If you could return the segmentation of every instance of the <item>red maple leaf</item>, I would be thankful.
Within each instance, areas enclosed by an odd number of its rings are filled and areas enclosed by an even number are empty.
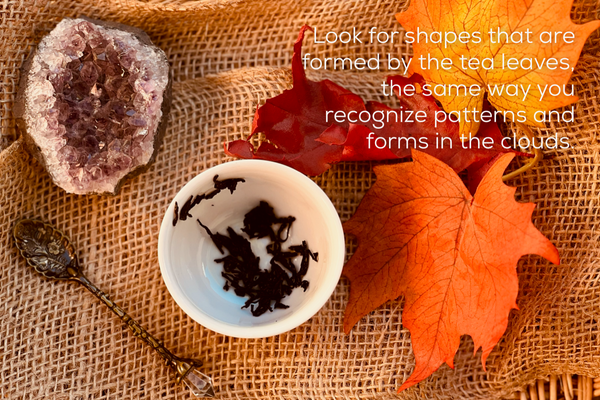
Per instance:
[[[518,284],[516,270],[518,260],[525,254],[538,254],[557,264],[559,260],[557,249],[531,223],[534,203],[517,203],[514,198],[515,189],[502,183],[502,174],[514,155],[504,153],[489,170],[472,197],[459,177],[450,167],[433,157],[413,150],[413,162],[376,166],[377,181],[366,194],[353,217],[344,224],[345,231],[357,237],[360,245],[343,269],[352,284],[344,319],[344,329],[347,333],[365,315],[388,301],[405,296],[402,324],[410,330],[416,365],[412,374],[399,390],[409,387],[428,377],[445,362],[452,367],[461,336],[466,334],[472,337],[476,348],[482,348],[483,363],[505,331],[510,310],[516,307]]]
[[[331,110],[348,112],[354,110],[359,112],[365,109],[361,98],[329,80],[315,82],[307,79],[301,60],[301,49],[305,31],[312,28],[303,26],[295,43],[292,63],[293,87],[279,95],[266,101],[256,112],[251,136],[262,131],[268,141],[262,142],[256,151],[249,141],[241,140],[231,142],[224,148],[227,154],[243,158],[255,158],[276,161],[292,167],[308,175],[319,175],[329,168],[331,164],[340,161],[344,146],[336,143],[345,141],[349,127],[349,123],[328,123],[326,119],[326,110]]]
[[[476,161],[487,160],[500,153],[512,151],[502,147],[498,142],[488,149],[472,144],[464,149],[458,135],[459,124],[448,120],[435,126],[434,121],[435,112],[441,111],[433,97],[418,92],[412,96],[399,96],[402,109],[394,110],[380,103],[372,102],[365,104],[361,98],[329,80],[315,82],[307,79],[301,57],[303,37],[309,26],[303,26],[295,43],[292,64],[293,87],[270,100],[256,110],[251,136],[246,140],[236,140],[225,145],[225,152],[229,155],[241,158],[254,158],[275,161],[288,165],[308,175],[320,175],[334,163],[341,161],[385,160],[410,156],[410,149],[426,143],[427,148],[422,150],[441,159],[459,171]],[[408,122],[398,117],[398,123],[392,116],[382,129],[377,129],[377,121],[373,120],[360,124],[344,120],[340,122],[327,120],[327,111],[343,111],[345,115],[353,111],[355,117],[361,112],[381,112],[386,114],[391,111],[413,112],[421,111],[427,114],[426,122]],[[388,78],[388,83],[402,86],[409,85],[423,85],[424,81],[419,75],[407,78],[397,76]],[[266,138],[256,150],[249,141],[252,135],[263,132]],[[486,132],[499,129],[495,123],[482,124],[482,136],[490,136]],[[447,137],[451,140],[444,148],[436,145],[436,139]],[[382,140],[388,144],[380,149],[375,145]],[[371,140],[381,136],[377,142]]]

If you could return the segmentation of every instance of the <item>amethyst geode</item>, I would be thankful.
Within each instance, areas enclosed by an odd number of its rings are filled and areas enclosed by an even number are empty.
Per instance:
[[[152,44],[149,38],[143,31],[125,25],[80,18],[63,20],[44,38],[24,66],[15,112],[18,123],[32,152],[45,167],[56,184],[70,193],[82,194],[95,193],[117,193],[123,179],[140,172],[153,160],[162,139],[170,101],[169,65],[164,52]]]

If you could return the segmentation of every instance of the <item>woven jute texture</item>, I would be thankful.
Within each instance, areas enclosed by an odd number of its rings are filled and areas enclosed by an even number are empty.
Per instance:
[[[135,338],[109,310],[76,284],[48,281],[35,274],[18,255],[9,231],[19,217],[40,217],[65,231],[78,248],[84,272],[177,354],[205,360],[204,371],[213,376],[218,396],[224,399],[499,399],[554,372],[594,376],[600,374],[600,286],[600,252],[598,219],[600,172],[600,145],[598,135],[600,108],[600,38],[596,32],[588,41],[573,77],[580,99],[576,106],[576,123],[551,123],[538,134],[568,136],[572,149],[546,152],[544,162],[512,182],[520,200],[537,202],[534,224],[558,246],[564,264],[556,267],[536,257],[524,258],[519,265],[520,295],[505,336],[490,357],[485,372],[469,338],[465,338],[456,358],[454,371],[445,366],[423,383],[398,395],[394,392],[414,367],[409,334],[401,325],[401,300],[387,304],[363,319],[348,336],[343,334],[341,324],[349,287],[343,278],[329,301],[313,318],[293,331],[265,339],[235,339],[211,332],[190,319],[177,306],[162,281],[157,260],[158,231],[165,209],[180,187],[204,169],[229,160],[223,153],[223,142],[247,136],[257,104],[291,86],[289,66],[292,44],[303,22],[325,31],[376,26],[381,30],[400,30],[392,15],[408,5],[403,1],[325,0],[151,2],[94,0],[74,1],[0,1],[0,95],[3,150],[0,165],[0,399],[183,399],[192,396],[174,381],[174,375],[146,345]],[[143,27],[170,58],[174,79],[172,108],[165,140],[151,169],[125,184],[118,197],[71,196],[54,186],[43,169],[26,153],[15,129],[11,111],[19,75],[18,69],[32,46],[63,17],[83,14]],[[315,180],[331,198],[343,221],[348,219],[374,180],[370,163],[341,163]],[[370,57],[378,53],[411,54],[407,44],[381,45],[361,44],[330,46],[312,44],[309,35],[305,51],[322,56]],[[379,96],[383,73],[334,73],[322,74],[370,100],[390,101]],[[572,18],[580,23],[600,17],[599,3],[587,0],[573,6]],[[347,240],[350,255],[356,243]]]

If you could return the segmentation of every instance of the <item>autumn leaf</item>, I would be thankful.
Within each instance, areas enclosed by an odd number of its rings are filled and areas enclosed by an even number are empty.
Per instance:
[[[346,141],[349,123],[332,123],[326,121],[326,110],[350,112],[364,110],[364,103],[360,97],[328,80],[317,82],[307,79],[301,60],[301,48],[305,32],[311,27],[303,26],[295,43],[292,63],[293,87],[279,95],[269,99],[256,112],[253,123],[252,135],[263,132],[268,140],[261,143],[257,150],[248,140],[233,141],[226,145],[225,150],[228,155],[243,158],[256,158],[280,162],[309,175],[319,175],[329,168],[331,164],[340,161],[344,147],[342,143]]]
[[[589,22],[583,25],[574,24],[570,18],[571,0],[412,0],[407,11],[396,15],[397,19],[407,31],[443,32],[466,33],[472,36],[475,32],[480,32],[481,42],[476,44],[477,39],[467,39],[468,43],[462,43],[458,40],[452,44],[437,43],[420,41],[413,44],[414,55],[409,72],[418,73],[434,86],[448,84],[478,85],[484,89],[478,96],[449,93],[436,96],[446,112],[481,111],[485,92],[491,104],[498,110],[517,112],[525,110],[528,124],[542,126],[542,122],[535,122],[534,115],[535,111],[559,108],[577,101],[577,96],[563,93],[554,96],[547,93],[541,98],[545,85],[563,85],[567,84],[585,41],[592,31],[600,27],[600,21]],[[417,57],[428,56],[438,59],[449,58],[453,61],[451,69],[436,68],[422,69]],[[518,96],[507,96],[505,89],[501,94],[488,92],[488,86],[510,85],[523,85],[522,89],[530,88],[527,96],[521,91]],[[523,41],[527,42],[526,30],[530,30],[529,40],[533,43],[508,43],[503,35],[502,41],[497,34],[498,30],[509,33],[523,32]],[[460,134],[468,137],[477,132],[480,123],[471,116],[468,121],[461,119]],[[465,61],[464,69],[460,56],[466,59],[477,58],[481,63],[485,58],[493,59],[493,68],[487,70],[480,66],[476,69],[470,69]],[[575,37],[572,44],[565,43],[560,35],[555,41],[555,32],[574,32]],[[511,70],[506,62],[510,57],[525,61],[523,65]],[[544,30],[551,33],[553,43],[543,43],[539,37]],[[555,65],[547,62],[549,58],[565,59],[566,69],[562,69],[562,64]],[[488,34],[490,30],[496,34],[492,37]],[[490,60],[483,65],[490,67]],[[518,33],[513,41],[519,41]]]
[[[462,335],[471,335],[476,348],[482,348],[482,363],[486,359],[506,329],[510,310],[515,308],[518,288],[516,269],[518,260],[525,254],[538,254],[558,265],[559,259],[557,249],[531,223],[534,203],[517,203],[514,198],[515,189],[502,184],[502,174],[514,155],[505,154],[491,167],[473,197],[454,171],[436,158],[413,150],[413,162],[376,166],[377,181],[366,194],[353,217],[344,224],[344,231],[359,238],[358,248],[344,268],[344,274],[351,282],[350,298],[345,312],[344,329],[346,333],[365,315],[388,301],[404,296],[402,324],[410,330],[416,365],[412,374],[399,390],[408,388],[429,376],[445,362],[451,367]]]

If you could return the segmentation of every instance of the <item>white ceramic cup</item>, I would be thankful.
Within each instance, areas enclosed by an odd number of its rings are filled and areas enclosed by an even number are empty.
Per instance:
[[[277,163],[258,160],[239,160],[218,165],[203,172],[194,178],[181,189],[169,206],[161,225],[158,244],[159,264],[165,284],[178,305],[192,318],[202,325],[218,333],[241,338],[256,338],[272,336],[288,331],[302,324],[318,312],[332,294],[339,280],[345,257],[345,243],[341,222],[333,205],[325,193],[309,178],[293,169]],[[262,200],[268,201],[278,217],[293,216],[297,219],[292,226],[289,239],[283,244],[283,248],[307,241],[310,250],[318,253],[318,262],[310,260],[308,271],[304,279],[310,282],[306,293],[300,286],[281,301],[290,308],[279,309],[254,317],[249,308],[241,309],[247,298],[236,296],[232,289],[226,292],[223,288],[226,281],[221,275],[222,265],[213,260],[223,257],[208,235],[197,223],[197,218],[214,233],[226,233],[227,227],[232,227],[240,235],[244,216]],[[246,181],[238,184],[233,194],[224,189],[212,199],[203,201],[191,210],[192,217],[173,226],[174,207],[176,201],[180,209],[190,196],[210,192],[214,187],[213,178],[217,174],[219,180],[231,178],[242,178]],[[268,268],[270,257],[264,250],[270,239],[251,239],[253,251],[261,258],[261,268]],[[299,268],[301,256],[294,263]]]

